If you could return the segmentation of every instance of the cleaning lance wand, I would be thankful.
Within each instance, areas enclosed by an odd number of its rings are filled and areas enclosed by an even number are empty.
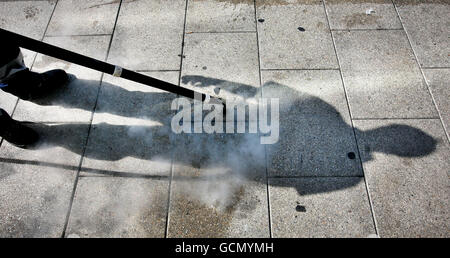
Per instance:
[[[173,84],[148,76],[102,61],[67,50],[59,47],[11,32],[0,28],[0,39],[13,42],[20,47],[36,52],[59,59],[82,66],[101,72],[133,81],[169,92],[193,99],[201,96],[202,101],[208,100],[215,103],[222,103],[224,112],[225,112],[225,103],[223,99],[215,97],[210,97],[206,94],[202,93]]]

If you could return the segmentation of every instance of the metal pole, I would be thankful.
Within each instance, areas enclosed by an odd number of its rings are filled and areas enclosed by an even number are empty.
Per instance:
[[[93,69],[94,70],[109,74],[153,87],[193,99],[195,95],[202,97],[202,101],[207,100],[207,95],[203,93],[199,93],[195,91],[173,84],[148,76],[114,65],[67,50],[56,46],[14,33],[0,28],[0,39],[10,41],[15,43],[20,47],[59,59]],[[218,100],[222,103],[224,103],[223,99],[211,97],[211,100],[215,99]]]

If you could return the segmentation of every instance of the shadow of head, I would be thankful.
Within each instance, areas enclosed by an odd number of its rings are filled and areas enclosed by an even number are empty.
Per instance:
[[[380,152],[394,155],[402,157],[420,157],[425,156],[433,152],[436,148],[437,140],[436,140],[425,132],[423,130],[406,125],[400,124],[393,124],[380,127],[374,129],[360,132],[364,142],[371,142],[370,146],[366,143],[363,150],[366,152]]]

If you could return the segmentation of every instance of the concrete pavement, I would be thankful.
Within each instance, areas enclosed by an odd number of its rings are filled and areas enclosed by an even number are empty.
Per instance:
[[[0,106],[18,120],[28,121],[42,136],[39,145],[31,149],[19,149],[2,140],[0,148],[0,237],[366,237],[376,234],[380,237],[450,237],[450,151],[449,146],[450,2],[445,0],[422,1],[418,0],[163,0],[96,0],[92,1],[52,0],[47,1],[0,1],[0,27],[106,61],[179,85],[212,94],[220,87],[219,96],[270,97],[280,99],[280,140],[274,145],[259,145],[259,134],[176,134],[171,131],[170,120],[175,113],[169,107],[175,95],[25,50],[25,62],[32,70],[40,72],[60,67],[77,77],[67,85],[43,99],[34,102],[24,101],[0,91]]]

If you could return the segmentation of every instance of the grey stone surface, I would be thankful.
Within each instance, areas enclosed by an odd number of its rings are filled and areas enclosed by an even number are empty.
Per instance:
[[[69,205],[74,181],[87,135],[90,119],[98,89],[100,73],[60,61],[39,55],[36,60],[35,71],[43,71],[54,68],[62,68],[79,76],[79,80],[75,80],[49,95],[34,102],[20,100],[13,117],[18,120],[36,122],[29,125],[39,133],[40,139],[37,145],[25,150],[14,147],[4,141],[1,148],[2,162],[1,175],[2,203],[2,212],[1,231],[4,236],[55,237],[61,237]],[[81,37],[65,38],[49,38],[49,42],[71,49],[76,49],[85,54],[90,54],[99,58],[105,56],[108,39],[104,37]],[[86,80],[93,78],[93,82]]]
[[[224,0],[220,1],[214,0],[193,0],[188,2],[186,27],[186,32],[219,32],[242,31],[256,31],[254,11],[254,1],[250,0],[228,1]]]
[[[98,88],[100,83],[101,73],[93,70],[47,56],[39,54],[36,58],[32,71],[43,72],[53,69],[63,69],[67,72],[75,76],[65,85],[53,92],[42,98],[32,102],[28,101],[19,101],[14,118],[18,119],[36,122],[74,122],[89,123],[90,119],[98,92]],[[49,37],[44,39],[44,41],[64,48],[102,60],[106,58],[106,53],[109,41],[109,36],[75,36],[71,37]],[[40,116],[35,115],[39,112]],[[38,120],[43,118],[47,120]]]
[[[109,61],[127,68],[135,70],[180,70],[180,59],[184,19],[185,1],[181,0],[158,0],[156,1],[127,1],[123,2],[118,19],[109,57]]]
[[[195,90],[198,92],[204,93],[223,98],[228,101],[242,101],[247,104],[250,105],[255,103],[256,98],[260,97],[259,84],[259,79],[258,60],[256,36],[254,33],[221,33],[217,34],[203,33],[186,35],[184,52],[185,56],[182,69],[181,86]]]
[[[168,233],[168,237],[265,237],[269,236],[264,154],[264,146],[260,144],[258,134],[179,134],[177,138],[173,172],[172,190]],[[185,40],[185,56],[181,81],[183,86],[214,95],[214,89],[220,87],[219,96],[228,99],[244,99],[253,98],[260,93],[258,89],[259,83],[256,35],[247,33],[233,33],[205,34],[187,34]]]
[[[1,108],[3,109],[11,115],[18,98],[10,94],[3,91],[0,91],[0,98]]]
[[[102,0],[87,1],[67,0],[59,0],[51,20],[47,31],[47,35],[77,35],[100,34],[111,34],[113,30],[114,24],[120,1]]]
[[[290,1],[262,1],[258,0],[256,3],[257,7],[257,19],[265,19],[262,23],[258,22],[259,41],[261,64],[261,68],[292,69],[331,68],[338,68],[337,60],[335,55],[324,8],[321,1],[304,1],[300,0]],[[305,31],[299,31],[299,27],[303,27]]]
[[[19,149],[6,142],[0,145],[0,237],[61,237],[67,223],[64,237],[314,237],[332,236],[351,237],[375,237],[373,215],[381,237],[449,236],[449,144],[438,114],[448,130],[448,52],[448,0],[395,0],[401,19],[396,18],[394,6],[385,0],[327,0],[326,5],[320,0],[216,0],[122,1],[116,31],[112,33],[119,4],[117,0],[61,1],[0,1],[0,27],[103,60],[114,34],[108,61],[177,84],[179,80],[183,86],[231,100],[244,98],[248,104],[256,104],[259,97],[280,98],[280,142],[272,145],[261,145],[262,133],[208,134],[176,134],[169,128],[173,112],[168,109],[176,95],[107,75],[23,49],[26,65],[38,72],[61,67],[78,78],[45,97],[33,102],[20,100],[12,118],[26,121],[41,137],[39,143],[27,149]],[[0,106],[11,113],[17,99],[0,90]],[[425,81],[413,53],[424,67]],[[369,17],[363,16],[369,7],[375,10]],[[326,13],[333,28],[341,31],[329,31]],[[337,58],[333,47],[332,33],[337,44]],[[72,37],[65,33],[90,35]],[[435,109],[431,96],[435,99],[439,113]],[[399,25],[399,19],[403,22],[406,32]],[[351,117],[357,126],[351,129]],[[75,198],[70,212],[71,196]],[[369,210],[372,201],[374,214]]]
[[[448,37],[450,30],[450,2],[445,0],[433,0],[429,1],[417,0],[397,0],[395,1],[402,22],[410,38],[413,47],[419,62],[422,67],[450,67],[450,60],[449,56],[450,42]]]
[[[4,1],[0,2],[0,27],[38,40],[41,40],[51,16],[56,2],[57,1]]]
[[[202,134],[181,135],[177,136],[177,148],[175,152],[169,219],[168,237],[269,237],[269,218],[267,206],[267,197],[264,146],[259,144],[259,136],[250,134],[218,134],[214,135]]]
[[[449,101],[450,97],[450,84],[449,86],[450,78],[450,69],[423,69],[424,73],[430,88],[438,109],[448,137],[450,138],[449,133],[450,135],[450,105]]]
[[[366,237],[375,233],[375,231],[367,195],[363,178],[359,177],[347,177],[343,178],[335,177],[329,177],[325,178],[307,178],[269,179],[270,203],[273,237]]]
[[[409,119],[406,120],[355,121],[355,126],[359,128],[357,133],[359,148],[361,152],[365,174],[369,189],[377,222],[380,237],[448,237],[450,224],[449,207],[450,186],[449,181],[449,145],[439,119],[427,119],[417,120]]]
[[[405,118],[438,117],[430,95],[427,89],[419,68],[416,63],[405,33],[401,31],[353,31],[351,32],[334,32],[335,42],[344,80],[344,84],[347,90],[350,108],[353,118]]]
[[[263,98],[279,98],[280,108],[280,140],[275,144],[267,146],[268,170],[270,176],[337,176],[362,175],[359,158],[349,117],[349,113],[339,72],[334,70],[321,71],[262,71],[263,87]],[[347,156],[350,152],[356,154],[353,160]]]
[[[21,49],[21,50],[23,57],[24,62],[26,67],[31,68],[35,58],[36,54],[36,53],[26,49],[22,48]]]
[[[187,87],[216,96],[214,90],[217,86],[221,89],[218,96],[228,98],[245,98],[254,97],[259,86],[258,63],[258,59],[256,43],[256,35],[249,33],[229,33],[211,34],[192,34],[186,35],[184,55],[186,56],[183,61],[181,85]]]
[[[87,131],[87,125],[82,128],[66,128],[62,130],[56,125],[35,124],[30,126],[39,133],[41,139],[39,144],[28,150],[17,148],[4,141],[0,150],[0,236],[5,237],[60,237],[62,234],[72,192],[75,177],[78,167],[80,156],[66,149],[64,144],[67,139],[74,143],[72,148],[80,152],[86,139]]]
[[[81,177],[79,181],[71,213],[68,229],[66,233],[66,237],[164,237],[166,222],[169,182],[167,179],[133,178],[122,177]]]
[[[38,40],[42,39],[52,14],[56,1],[2,1],[0,4],[0,28],[12,31]],[[25,49],[21,49],[24,57],[25,64],[30,67],[35,57],[35,53]]]
[[[326,6],[329,17],[330,25],[331,29],[403,29],[394,6],[391,0],[325,0]]]
[[[82,175],[92,174],[92,169],[99,170],[97,175],[107,174],[118,175],[136,175],[140,174],[151,175],[157,178],[162,175],[166,177],[170,174],[173,147],[172,138],[173,134],[170,125],[170,120],[174,112],[170,110],[171,101],[177,96],[148,86],[139,84],[111,76],[105,76],[103,82],[92,124],[89,141],[87,146],[83,163]],[[176,84],[178,80],[179,72],[154,72],[147,75]]]

